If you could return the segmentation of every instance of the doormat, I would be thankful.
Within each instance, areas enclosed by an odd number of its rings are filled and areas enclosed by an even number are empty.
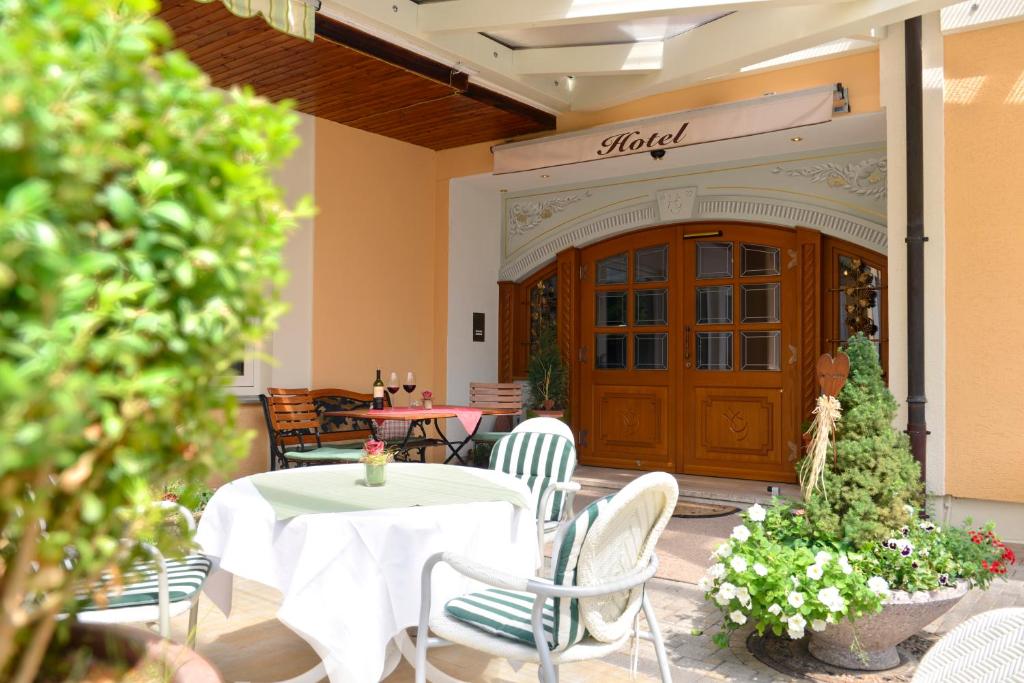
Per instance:
[[[758,660],[779,672],[797,679],[819,683],[910,683],[918,664],[928,650],[938,639],[937,635],[924,632],[912,636],[896,647],[900,657],[900,664],[891,669],[883,671],[854,671],[822,662],[809,653],[807,645],[808,636],[796,641],[767,632],[763,638],[752,631],[746,642],[747,648]]]
[[[687,501],[679,501],[672,516],[679,518],[710,518],[721,517],[733,514],[739,511],[736,507],[728,505],[724,505],[708,503],[702,503]]]

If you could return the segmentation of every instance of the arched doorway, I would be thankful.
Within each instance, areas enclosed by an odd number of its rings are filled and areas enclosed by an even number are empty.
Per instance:
[[[884,296],[888,280],[885,255],[817,229],[710,220],[639,229],[580,246],[566,246],[554,260],[516,281],[499,281],[499,381],[524,380],[534,324],[543,320],[557,325],[558,341],[571,376],[567,419],[575,431],[582,464],[776,481],[795,481],[794,465],[800,453],[801,421],[809,416],[818,390],[814,366],[820,352],[834,353],[849,336],[861,331],[875,341],[886,368],[888,327]]]
[[[799,290],[796,230],[786,228],[723,223],[702,223],[662,227],[621,235],[582,249],[579,297],[581,360],[577,424],[581,461],[593,465],[677,471],[683,473],[785,481],[795,480],[792,457],[800,437]]]

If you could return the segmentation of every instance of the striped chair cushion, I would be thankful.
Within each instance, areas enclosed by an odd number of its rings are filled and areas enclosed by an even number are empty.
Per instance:
[[[486,632],[530,645],[536,646],[530,621],[535,594],[501,589],[490,589],[450,600],[446,605],[446,612],[452,617]],[[610,497],[606,497],[593,502],[568,524],[556,556],[553,582],[560,585],[575,585],[576,566],[585,537]],[[587,634],[581,621],[578,600],[563,598],[551,598],[544,604],[543,621],[548,648],[553,651],[563,650],[581,641]]]
[[[121,589],[111,587],[106,590],[106,605],[102,605],[90,599],[79,607],[79,611],[89,611],[155,605],[159,604],[158,573],[154,562],[136,564],[124,577]],[[198,593],[211,569],[211,561],[199,553],[182,558],[166,560],[170,602],[188,600]]]
[[[513,432],[499,440],[492,449],[489,465],[490,469],[504,472],[525,480],[532,494],[535,508],[552,482],[570,482],[576,463],[576,453],[573,443],[561,435],[536,432]],[[564,492],[557,492],[550,500],[543,518],[549,521],[557,521],[561,519],[566,498]]]

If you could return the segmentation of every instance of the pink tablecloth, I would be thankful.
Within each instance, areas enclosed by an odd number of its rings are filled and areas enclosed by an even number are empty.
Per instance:
[[[442,419],[449,417],[456,417],[468,434],[473,434],[476,430],[483,414],[482,410],[475,408],[459,406],[445,406],[435,406],[429,410],[421,408],[385,408],[378,411],[374,409],[374,420],[380,423],[386,420],[419,420]]]

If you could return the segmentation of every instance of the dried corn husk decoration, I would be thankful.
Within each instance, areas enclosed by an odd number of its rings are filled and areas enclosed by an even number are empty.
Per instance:
[[[825,496],[824,476],[830,442],[834,448],[836,422],[841,419],[841,404],[835,396],[823,394],[817,398],[813,421],[807,432],[811,437],[806,457],[800,468],[800,483],[804,500],[809,501],[815,490],[820,489]]]

